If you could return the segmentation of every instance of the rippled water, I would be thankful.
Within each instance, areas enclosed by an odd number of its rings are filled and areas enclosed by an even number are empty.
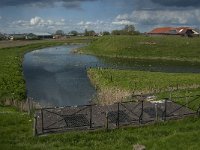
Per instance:
[[[70,51],[81,46],[75,45],[65,45],[67,46],[52,47],[34,51],[26,54],[24,59],[23,66],[24,73],[26,82],[27,92],[27,96],[32,98],[37,101],[42,105],[61,106],[66,106],[81,105],[88,104],[90,100],[94,97],[96,93],[94,88],[91,84],[87,76],[86,68],[99,66],[102,67],[110,67],[120,69],[145,70],[151,71],[172,72],[200,72],[199,64],[179,64],[175,62],[167,62],[169,63],[158,61],[139,61],[134,60],[98,58],[93,56],[74,54]]]

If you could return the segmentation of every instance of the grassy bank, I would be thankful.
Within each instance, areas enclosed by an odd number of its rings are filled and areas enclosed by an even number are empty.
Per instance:
[[[40,43],[53,42],[57,42],[72,43],[88,43],[92,40],[96,39],[96,37],[70,37],[72,38],[62,39],[54,39],[38,40],[18,40],[10,41],[8,40],[4,41],[0,41],[0,48],[5,48],[12,47],[23,46],[33,44]]]
[[[165,37],[167,36],[159,37],[155,37],[135,36],[105,36],[93,42],[88,46],[80,50],[80,52],[100,56],[115,57],[124,58],[141,59],[160,60],[158,59],[167,60],[174,60],[183,61],[196,62],[200,62],[200,51],[199,46],[200,48],[200,38],[195,38],[173,37]]]
[[[101,103],[111,103],[122,100],[126,97],[130,96],[132,94],[139,94],[144,93],[142,94],[151,93],[156,93],[173,90],[194,89],[199,88],[200,86],[200,74],[186,73],[167,73],[155,72],[137,71],[125,70],[103,69],[91,69],[87,72],[92,82],[97,88],[99,92],[99,99]]]
[[[26,96],[25,82],[23,78],[22,69],[22,67],[23,55],[27,52],[32,50],[50,46],[59,45],[63,43],[57,42],[47,42],[43,43],[33,44],[29,45],[16,47],[8,48],[4,48],[0,49],[0,100],[7,99],[24,100]]]
[[[200,133],[199,129],[200,127],[200,120],[197,118],[187,118],[183,120],[177,121],[172,121],[143,127],[131,128],[126,128],[107,132],[103,131],[89,132],[73,132],[61,134],[51,135],[40,137],[32,137],[32,118],[28,117],[28,115],[24,113],[21,113],[12,108],[8,107],[0,107],[0,148],[8,150],[10,149],[14,150],[23,149],[21,150],[28,149],[26,150],[37,149],[37,150],[44,149],[55,150],[59,149],[80,150],[91,150],[95,149],[99,150],[104,149],[109,150],[113,150],[117,149],[122,150],[132,150],[133,144],[137,144],[137,143],[145,145],[147,149],[171,149],[169,150],[178,149],[198,149],[200,146],[200,137],[198,136]]]
[[[24,100],[26,97],[25,80],[24,82],[22,71],[22,65],[23,57],[25,53],[33,50],[52,46],[61,45],[65,43],[87,43],[87,41],[92,39],[81,38],[75,39],[77,38],[69,38],[71,39],[63,40],[43,40],[38,42],[40,43],[35,43],[35,40],[34,42],[30,44],[31,41],[27,42],[19,41],[1,41],[1,43],[0,44],[8,44],[6,48],[1,48],[0,49],[0,100],[10,99],[19,100]],[[10,42],[13,43],[20,45],[21,43],[21,46],[12,47],[13,45],[11,44],[9,45]],[[4,46],[0,45],[3,47],[6,47]]]

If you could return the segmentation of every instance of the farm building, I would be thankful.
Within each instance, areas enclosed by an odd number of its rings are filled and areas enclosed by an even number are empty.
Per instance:
[[[49,33],[31,33],[36,36],[40,39],[52,39],[53,37],[53,35]]]
[[[39,39],[38,36],[34,35],[36,34],[30,33],[26,35],[25,38],[27,40],[35,40]]]
[[[163,27],[159,28],[156,28],[149,32],[148,31],[148,35],[174,35],[185,36],[190,37],[199,36],[199,32],[192,28],[188,27]]]
[[[5,35],[0,33],[0,40],[5,40],[6,38],[6,36]]]
[[[13,34],[9,36],[9,39],[12,40],[24,40],[25,38],[25,34]]]

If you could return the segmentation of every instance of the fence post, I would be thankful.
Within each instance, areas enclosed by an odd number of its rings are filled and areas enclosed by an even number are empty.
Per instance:
[[[169,100],[172,101],[172,90],[173,92],[172,86],[170,90]]]
[[[117,128],[119,128],[119,118],[120,120],[119,116],[120,118],[119,114],[120,116],[119,112],[120,114],[119,110],[120,108],[119,107],[119,103],[117,103],[117,109],[118,109],[117,113],[118,111],[117,116]]]
[[[30,104],[31,108],[31,113],[35,112],[34,111],[33,103],[33,99],[31,99],[30,102],[31,106]]]
[[[43,114],[43,108],[41,108],[41,114],[42,126],[42,135],[44,132],[44,127]]]
[[[164,115],[163,120],[166,121],[167,113],[167,98],[165,98],[165,103],[164,107],[165,105],[164,110]]]
[[[142,124],[143,117],[144,105],[144,101],[142,99],[142,106],[141,113],[139,119],[139,124]]]
[[[108,131],[108,112],[106,110],[105,114],[105,118],[106,116],[105,120],[106,118],[105,123],[106,131]]]
[[[34,114],[34,118],[33,127],[33,136],[37,136],[37,116],[38,115]]]
[[[92,103],[90,106],[90,130],[92,127]]]
[[[187,94],[185,98],[186,102],[186,107],[189,107],[188,102],[189,104],[188,99],[188,97]]]
[[[22,113],[23,111],[23,101],[21,101],[21,104],[20,109]]]
[[[156,102],[155,105],[155,120],[158,121],[158,106]]]
[[[111,82],[113,82],[113,78],[111,74],[110,78]]]
[[[27,98],[27,101],[28,105],[27,103],[28,107],[28,115],[32,114],[30,112],[30,107],[29,98]]]
[[[197,110],[197,116],[200,117],[200,103],[199,106]]]

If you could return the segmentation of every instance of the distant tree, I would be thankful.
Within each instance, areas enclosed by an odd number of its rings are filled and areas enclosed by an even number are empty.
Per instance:
[[[85,28],[84,36],[89,36],[88,30],[86,29]]]
[[[54,33],[57,35],[62,35],[63,36],[64,35],[64,31],[62,30],[58,30]]]
[[[106,31],[105,31],[101,34],[104,35],[110,35],[110,32]]]
[[[135,29],[134,25],[125,25],[124,29],[122,29],[128,33],[134,33]]]
[[[122,31],[118,30],[114,30],[110,33],[113,35],[120,35],[120,32]]]
[[[75,36],[79,35],[78,34],[78,32],[74,30],[73,30],[70,32],[68,33],[71,34]]]
[[[140,32],[135,30],[135,29],[134,25],[125,25],[125,27],[121,30],[114,30],[112,31],[112,35],[136,35],[140,34]]]
[[[95,36],[96,34],[94,30],[89,30],[91,31],[87,31],[89,32],[89,36]]]
[[[4,35],[0,33],[0,40],[4,40],[5,38],[5,36]]]
[[[87,31],[89,30],[85,29],[85,31],[84,35],[87,36],[95,36],[96,34],[94,30]]]

